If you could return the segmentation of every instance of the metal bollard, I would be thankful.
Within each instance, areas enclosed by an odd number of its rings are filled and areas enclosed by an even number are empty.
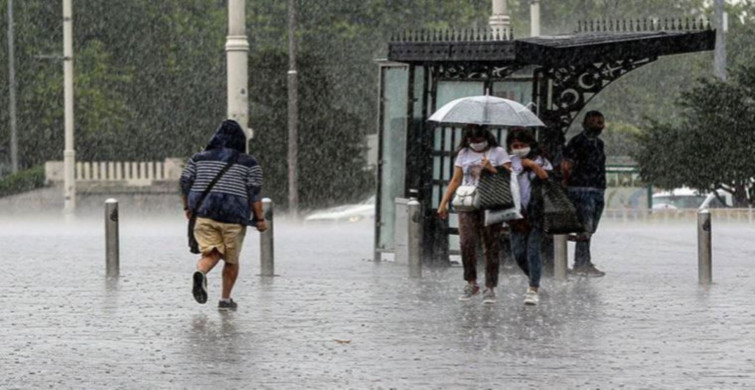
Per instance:
[[[554,251],[554,278],[557,280],[567,280],[568,255],[567,235],[553,235]]]
[[[709,209],[704,209],[702,210],[698,210],[697,216],[698,226],[698,267],[699,283],[705,285],[712,283],[712,256],[711,233],[711,215]]]
[[[119,254],[118,205],[118,200],[110,198],[105,201],[105,227],[106,249],[106,278],[119,278]]]
[[[274,276],[274,225],[273,221],[274,207],[273,201],[269,198],[262,198],[263,209],[263,213],[268,229],[260,234],[260,276]]]
[[[421,207],[420,202],[413,198],[411,198],[407,204],[408,230],[408,238],[407,242],[408,246],[408,254],[409,274],[410,278],[421,278],[422,274],[422,260],[421,256],[422,234],[422,224]]]

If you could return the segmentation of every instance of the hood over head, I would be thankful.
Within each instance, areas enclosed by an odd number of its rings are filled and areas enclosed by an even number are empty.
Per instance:
[[[216,131],[207,145],[205,150],[224,148],[229,148],[237,150],[240,153],[246,153],[246,135],[238,122],[229,119],[223,121]]]

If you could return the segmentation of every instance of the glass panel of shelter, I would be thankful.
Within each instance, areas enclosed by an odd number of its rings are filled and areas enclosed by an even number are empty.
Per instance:
[[[379,166],[380,184],[379,211],[379,232],[376,244],[378,250],[392,250],[394,246],[395,198],[404,196],[404,185],[406,158],[407,107],[409,82],[409,67],[405,65],[388,64],[381,67],[382,94],[381,99],[381,133],[380,137],[381,147],[381,162]]]

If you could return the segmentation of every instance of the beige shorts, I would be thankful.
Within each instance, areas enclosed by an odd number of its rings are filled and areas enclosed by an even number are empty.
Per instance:
[[[217,249],[226,263],[233,264],[237,264],[242,247],[246,231],[246,226],[235,224],[217,222],[211,219],[203,218],[197,218],[194,230],[194,234],[202,254],[209,254],[213,249]]]

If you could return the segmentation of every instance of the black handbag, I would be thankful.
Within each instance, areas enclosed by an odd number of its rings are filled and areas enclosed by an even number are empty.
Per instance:
[[[504,167],[498,167],[496,173],[483,169],[477,187],[474,204],[476,209],[491,210],[498,210],[511,208],[515,206],[511,191],[511,172]]]
[[[543,231],[547,234],[558,234],[579,233],[584,231],[584,227],[579,219],[574,205],[569,198],[564,188],[558,183],[551,179],[541,180],[538,184],[539,190],[542,197]]]
[[[191,253],[196,254],[200,254],[199,245],[194,234],[194,229],[196,222],[196,213],[199,208],[211,190],[219,180],[238,159],[238,154],[221,169],[221,170],[208,185],[201,195],[196,204],[196,208],[192,210],[188,223],[188,232],[187,230],[189,248]]]

